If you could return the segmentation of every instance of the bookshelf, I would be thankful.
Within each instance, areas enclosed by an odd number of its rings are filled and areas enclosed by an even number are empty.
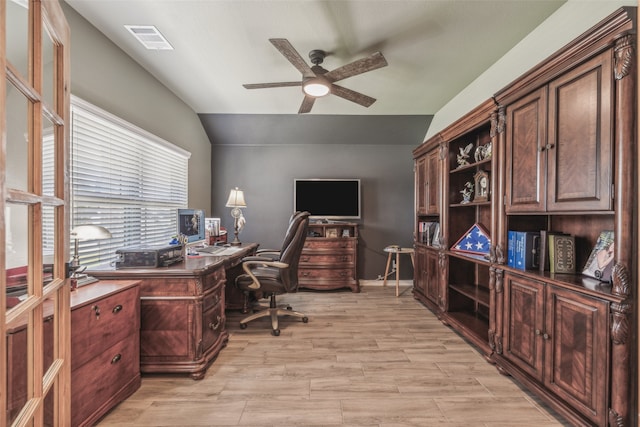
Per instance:
[[[573,425],[633,425],[635,416],[633,377],[637,339],[628,325],[633,324],[636,309],[632,294],[637,288],[637,201],[633,196],[638,177],[636,134],[636,87],[633,54],[636,45],[634,7],[620,9],[414,150],[416,170],[416,249],[417,263],[414,296],[477,348],[500,372],[510,375],[545,401]],[[517,269],[508,261],[509,231],[536,233],[562,233],[573,239],[574,273],[559,273],[533,265]],[[603,231],[614,231],[612,281],[604,282],[581,273]],[[425,169],[429,154],[439,153],[440,211],[426,209]],[[489,253],[475,254],[452,249],[475,223],[483,226],[491,243]],[[436,221],[440,222],[440,246],[434,247],[421,242],[420,223]],[[483,148],[491,143],[491,156],[482,156]],[[486,184],[478,191],[481,178]]]

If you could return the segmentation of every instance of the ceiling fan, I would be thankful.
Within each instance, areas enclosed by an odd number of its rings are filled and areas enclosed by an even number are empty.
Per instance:
[[[332,94],[363,106],[368,107],[374,103],[376,99],[333,83],[347,78],[383,67],[389,64],[380,52],[376,52],[368,57],[360,59],[330,71],[327,70],[320,65],[328,54],[322,50],[312,50],[309,54],[310,59],[313,66],[309,66],[287,39],[276,38],[269,40],[291,64],[302,73],[302,81],[247,84],[242,85],[247,89],[301,86],[304,94],[304,98],[298,112],[300,114],[310,112],[312,108],[316,98]]]

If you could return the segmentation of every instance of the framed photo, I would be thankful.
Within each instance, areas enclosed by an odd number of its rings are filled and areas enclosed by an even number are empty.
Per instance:
[[[219,236],[220,234],[220,226],[221,222],[220,218],[205,218],[205,229],[207,236]]]
[[[325,232],[325,237],[330,238],[337,238],[338,236],[338,229],[336,228],[327,228]]]
[[[350,233],[350,229],[346,228],[342,230],[342,237],[351,237]]]

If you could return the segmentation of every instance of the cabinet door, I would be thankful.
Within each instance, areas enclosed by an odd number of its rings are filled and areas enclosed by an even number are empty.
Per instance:
[[[504,309],[503,354],[513,363],[541,382],[543,378],[544,341],[542,336],[544,328],[544,284],[518,276],[507,274],[505,278],[504,297]]]
[[[441,306],[441,289],[439,280],[438,259],[438,253],[432,250],[427,250],[424,262],[425,271],[424,272],[426,284],[426,295],[432,302],[438,306]]]
[[[550,83],[549,88],[549,133],[546,147],[548,166],[548,188],[547,211],[586,210],[612,210],[611,188],[612,184],[612,117],[614,104],[612,86],[612,57],[610,51],[605,52]]]
[[[415,189],[416,193],[415,197],[416,201],[416,211],[418,215],[423,215],[427,213],[427,158],[424,156],[417,159],[415,165],[416,169],[415,174]]]
[[[426,208],[427,214],[438,214],[440,209],[439,208],[440,190],[439,192],[440,184],[440,180],[439,155],[438,150],[432,150],[427,156],[427,169],[426,176],[427,174],[426,190]]]
[[[547,89],[542,88],[508,106],[506,110],[506,209],[506,213],[521,212],[537,212],[544,211],[546,167],[545,147],[546,135]]]
[[[545,328],[546,353],[545,358],[545,383],[555,393],[576,407],[583,414],[589,417],[599,425],[604,425],[607,389],[609,382],[607,363],[609,336],[609,327],[608,318],[609,308],[607,302],[577,294],[573,292],[549,286],[547,293],[547,324]]]

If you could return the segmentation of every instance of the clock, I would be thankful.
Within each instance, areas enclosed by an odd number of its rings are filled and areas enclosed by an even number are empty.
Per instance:
[[[479,170],[474,176],[475,189],[474,202],[484,202],[489,200],[490,184],[489,172],[483,170]]]

